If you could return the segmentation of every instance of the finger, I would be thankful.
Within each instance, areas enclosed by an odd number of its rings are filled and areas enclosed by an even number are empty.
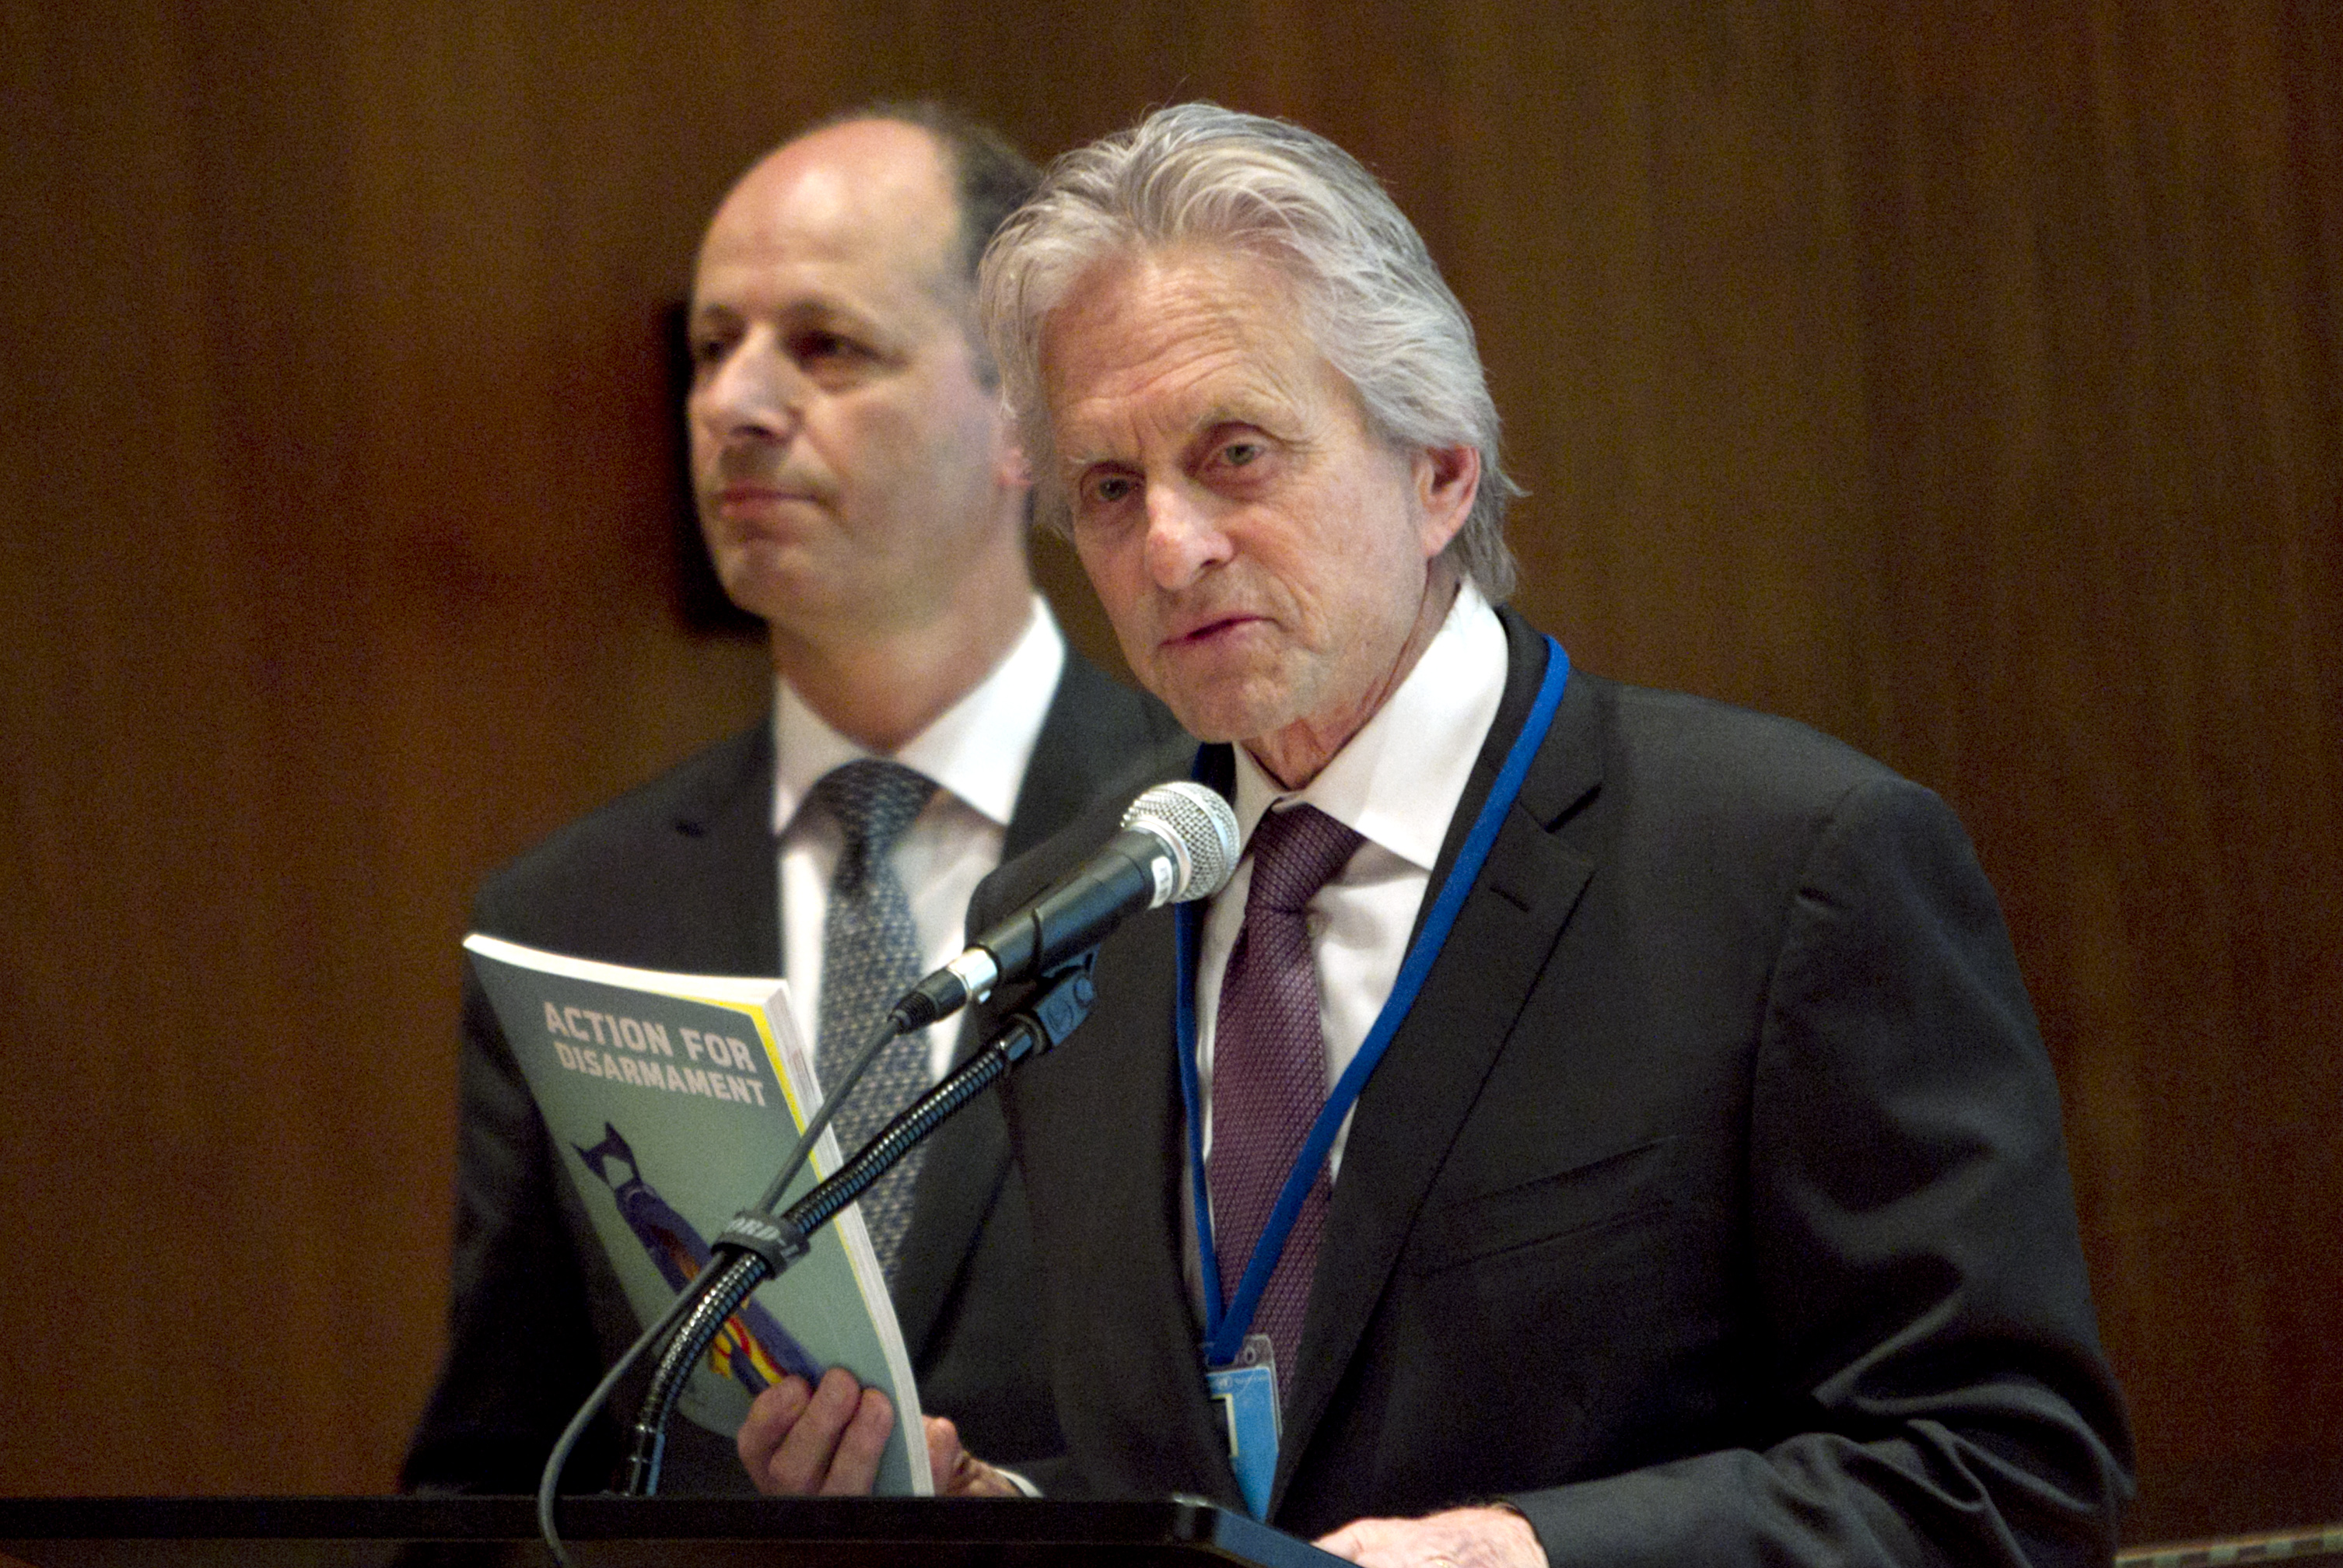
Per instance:
[[[923,1422],[933,1483],[938,1495],[954,1495],[961,1489],[958,1484],[970,1465],[970,1457],[960,1444],[954,1423],[945,1417],[927,1416]]]
[[[736,1438],[736,1447],[744,1468],[761,1491],[767,1489],[774,1455],[810,1400],[811,1391],[803,1379],[789,1375],[768,1388],[755,1398]]]
[[[1417,1520],[1370,1519],[1356,1520],[1315,1543],[1322,1549],[1367,1568],[1544,1568],[1547,1559],[1532,1528],[1521,1515],[1506,1508],[1475,1508],[1451,1511]]]
[[[1314,1543],[1323,1550],[1366,1568],[1404,1568],[1420,1561],[1410,1550],[1411,1541],[1405,1522],[1369,1518],[1354,1521]]]
[[[826,1495],[865,1495],[871,1491],[895,1421],[891,1402],[878,1388],[861,1389],[852,1416],[840,1435],[830,1462],[828,1476],[819,1490]]]
[[[937,1495],[951,1497],[1017,1497],[1024,1494],[1002,1473],[972,1455],[960,1443],[955,1425],[947,1418],[927,1417],[926,1429],[933,1483]]]
[[[792,1495],[809,1495],[824,1490],[837,1445],[859,1405],[860,1386],[851,1374],[835,1366],[826,1372],[768,1462],[769,1490]]]

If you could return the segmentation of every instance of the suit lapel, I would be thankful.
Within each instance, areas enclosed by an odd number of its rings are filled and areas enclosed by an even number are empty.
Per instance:
[[[979,1230],[992,1212],[1007,1173],[1009,1145],[997,1099],[989,1094],[970,1102],[932,1134],[914,1188],[912,1214],[905,1231],[892,1297],[908,1352],[915,1365],[924,1362],[930,1339],[975,1252]]]
[[[969,1106],[933,1134],[918,1180],[893,1294],[903,1337],[915,1363],[923,1359],[930,1338],[976,1252],[980,1229],[992,1212],[1010,1165],[1007,1134],[996,1096],[988,1095]],[[1071,649],[1030,760],[1004,837],[1003,861],[1013,859],[1082,813],[1115,777],[1144,755],[1141,700]],[[973,1019],[963,1030],[956,1055],[963,1060],[984,1044],[979,1022]]]
[[[679,929],[689,930],[709,972],[757,976],[779,973],[778,864],[771,824],[774,756],[770,720],[739,739],[739,765],[714,773],[700,794],[678,805],[671,824],[679,845],[661,889],[634,890],[675,910]]]
[[[1600,783],[1590,699],[1584,684],[1574,680],[1423,990],[1361,1097],[1322,1240],[1295,1377],[1288,1396],[1272,1517],[1347,1369],[1433,1181],[1470,1111],[1591,872],[1591,863],[1562,844],[1552,829]],[[1448,831],[1418,921],[1420,927],[1529,711],[1546,659],[1543,639],[1516,616],[1503,611],[1510,660],[1505,696]]]
[[[1071,826],[1098,815],[1110,829],[1124,806],[1144,787],[1182,775],[1195,747],[1161,704],[1112,680],[1087,659],[1069,648],[1065,668],[1023,778],[1004,839],[1003,864],[1008,864]]]
[[[1060,1099],[1047,1123],[1053,1132],[1048,1151],[1029,1150],[1029,1196],[1037,1208],[1051,1206],[1059,1223],[1040,1225],[1041,1234],[1071,1236],[1064,1277],[1083,1282],[1091,1293],[1061,1307],[1052,1324],[1058,1365],[1089,1369],[1084,1381],[1104,1386],[1081,1399],[1071,1420],[1104,1420],[1104,1429],[1068,1433],[1076,1450],[1112,1453],[1120,1469],[1110,1483],[1146,1487],[1177,1476],[1179,1485],[1242,1509],[1242,1493],[1214,1422],[1203,1381],[1201,1327],[1191,1302],[1182,1261],[1185,1221],[1180,1202],[1186,1140],[1171,1004],[1176,980],[1171,910],[1135,919],[1102,948],[1099,961],[1100,1009],[1062,1050],[1080,1053],[1050,1092]],[[1030,1165],[1037,1153],[1049,1161],[1046,1174]]]
[[[1002,862],[1014,859],[1056,830],[1081,816],[1121,762],[1127,765],[1129,758],[1113,755],[1131,743],[1127,726],[1117,726],[1112,720],[1136,705],[1136,699],[1070,648],[1062,673],[1028,764],[1004,837]]]

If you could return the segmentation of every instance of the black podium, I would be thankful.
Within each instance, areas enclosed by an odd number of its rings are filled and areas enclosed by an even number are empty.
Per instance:
[[[1078,1564],[1138,1565],[1257,1564],[1263,1568],[1325,1568],[1341,1561],[1251,1519],[1201,1501],[1089,1503],[1023,1500],[585,1498],[564,1499],[558,1519],[567,1547],[582,1568],[1074,1568]],[[545,1568],[532,1501],[521,1498],[116,1498],[0,1499],[0,1559],[39,1568]]]

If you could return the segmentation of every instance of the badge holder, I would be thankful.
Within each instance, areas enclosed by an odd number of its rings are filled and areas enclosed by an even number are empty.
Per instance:
[[[1227,1442],[1229,1456],[1249,1512],[1257,1519],[1265,1517],[1276,1468],[1281,1433],[1280,1402],[1272,1342],[1267,1334],[1248,1334],[1233,1363],[1206,1369],[1207,1390]]]

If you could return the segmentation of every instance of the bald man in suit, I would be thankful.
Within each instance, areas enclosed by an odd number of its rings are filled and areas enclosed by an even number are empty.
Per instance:
[[[476,904],[478,930],[574,955],[677,971],[788,977],[805,1038],[817,1038],[827,899],[843,847],[819,786],[831,770],[877,762],[919,773],[933,789],[890,854],[930,962],[959,950],[966,900],[980,876],[1104,797],[1124,798],[1189,745],[1162,707],[1114,683],[1066,646],[1028,575],[1026,473],[972,321],[971,270],[987,236],[1031,185],[1032,168],[994,134],[928,105],[847,116],[789,143],[749,170],[719,208],[701,249],[689,323],[696,373],[688,413],[703,533],[728,593],[766,621],[777,680],[771,718],[559,832],[488,880]],[[451,1346],[404,1470],[409,1486],[528,1492],[568,1418],[639,1329],[479,988],[467,984]],[[994,1103],[958,1118],[926,1150],[889,1278],[924,1402],[993,1452],[1044,1457],[1061,1445],[1040,1351],[1026,1207]],[[676,1422],[663,1473],[665,1492],[747,1490],[729,1435]],[[575,1462],[573,1485],[606,1473],[617,1436],[607,1418]],[[932,1077],[979,1040],[946,1028],[928,1046]]]

